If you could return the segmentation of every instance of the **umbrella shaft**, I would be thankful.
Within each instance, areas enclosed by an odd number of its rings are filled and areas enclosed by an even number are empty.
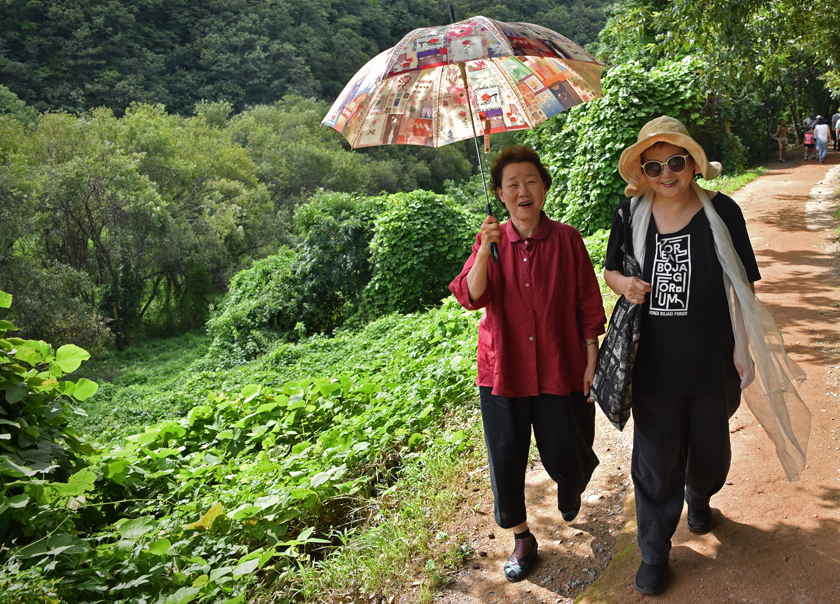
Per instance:
[[[467,102],[475,147],[481,176],[482,183],[485,195],[487,216],[492,215],[492,211],[481,159],[481,155],[479,147],[472,108],[472,104],[468,97]],[[469,96],[469,87],[466,72],[466,64],[462,62],[459,66],[465,89],[465,91]],[[498,246],[494,243],[490,243],[490,255],[493,262],[498,261]]]

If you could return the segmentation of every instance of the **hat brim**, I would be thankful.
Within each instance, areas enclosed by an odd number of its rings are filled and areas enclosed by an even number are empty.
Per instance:
[[[691,155],[705,180],[712,180],[722,173],[722,165],[718,162],[709,162],[703,149],[692,137],[679,133],[654,133],[630,146],[622,152],[619,161],[619,173],[628,184],[625,188],[625,195],[630,198],[641,193],[640,181],[641,175],[641,156],[644,151],[658,142],[666,142],[685,149]]]

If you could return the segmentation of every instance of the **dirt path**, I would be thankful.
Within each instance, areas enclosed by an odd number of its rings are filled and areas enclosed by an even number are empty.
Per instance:
[[[756,290],[784,334],[789,353],[809,374],[799,391],[813,414],[807,467],[798,483],[787,482],[771,443],[745,405],[731,420],[733,463],[727,486],[711,501],[716,524],[708,536],[690,534],[683,519],[673,540],[670,575],[666,591],[655,599],[661,603],[720,602],[840,604],[840,440],[840,355],[840,264],[833,217],[835,183],[840,172],[840,153],[829,152],[826,164],[800,161],[769,165],[772,171],[740,190],[733,196],[743,208],[763,278]],[[511,538],[494,525],[486,468],[479,469],[463,487],[468,500],[452,523],[450,534],[464,534],[475,552],[447,586],[435,593],[435,601],[457,604],[505,602],[588,603],[630,603],[648,600],[633,589],[633,577],[641,559],[635,541],[635,515],[629,471],[632,423],[620,434],[598,413],[596,448],[601,462],[585,495],[580,518],[566,525],[557,513],[553,484],[536,461],[527,479],[528,518],[540,543],[540,559],[535,571],[520,584],[507,584],[500,570],[511,549]]]

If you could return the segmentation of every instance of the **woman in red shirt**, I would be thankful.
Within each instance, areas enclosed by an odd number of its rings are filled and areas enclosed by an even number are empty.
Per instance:
[[[558,487],[558,508],[567,522],[573,520],[579,512],[582,494],[598,461],[591,447],[594,439],[594,408],[586,399],[593,377],[598,348],[598,336],[604,333],[605,317],[600,291],[589,256],[578,230],[548,218],[542,209],[552,179],[537,154],[527,147],[509,147],[499,155],[490,171],[496,195],[510,214],[510,220],[501,224],[491,215],[485,219],[464,269],[448,287],[466,309],[486,308],[479,327],[478,358],[478,381],[497,525],[514,533],[515,548],[503,571],[510,582],[524,578],[537,553],[537,542],[528,527],[523,493],[532,427],[543,465]],[[489,243],[498,244],[499,262],[489,262]]]

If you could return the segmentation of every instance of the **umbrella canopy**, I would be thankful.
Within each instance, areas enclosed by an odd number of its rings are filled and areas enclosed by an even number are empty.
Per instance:
[[[437,147],[483,134],[504,132],[531,128],[564,110],[602,95],[600,80],[603,65],[583,49],[561,35],[541,26],[525,23],[508,23],[478,16],[451,25],[417,29],[409,33],[394,47],[373,58],[352,78],[333,105],[322,123],[342,133],[353,148],[390,144],[407,144]],[[466,71],[467,87],[462,78],[462,64]]]

